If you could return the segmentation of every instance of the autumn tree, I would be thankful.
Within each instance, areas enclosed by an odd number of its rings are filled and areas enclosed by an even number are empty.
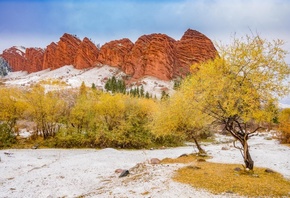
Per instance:
[[[273,108],[268,108],[270,104],[277,104],[278,97],[285,96],[289,91],[289,86],[285,83],[285,79],[289,76],[290,70],[284,59],[287,52],[282,49],[283,41],[277,40],[270,42],[258,36],[247,36],[244,38],[234,38],[232,45],[218,45],[219,56],[215,60],[192,66],[193,75],[182,85],[182,89],[192,93],[192,101],[198,105],[195,109],[210,116],[215,120],[215,123],[222,125],[236,140],[233,145],[240,150],[243,157],[246,168],[252,170],[254,166],[254,162],[251,157],[249,149],[248,141],[251,136],[260,129],[262,122],[270,122],[274,115]],[[255,127],[253,129],[253,123],[255,123]],[[235,144],[238,141],[240,145]]]
[[[200,155],[206,153],[199,143],[200,135],[209,132],[209,126],[213,120],[208,115],[204,114],[196,109],[198,103],[192,102],[192,92],[188,92],[184,89],[177,92],[171,97],[166,100],[161,101],[160,105],[161,105],[160,109],[156,112],[152,126],[152,131],[157,134],[162,135],[168,134],[177,135],[186,139],[193,140]]]
[[[66,114],[66,109],[67,103],[59,97],[58,92],[50,92],[46,93],[44,88],[39,85],[35,85],[30,92],[26,93],[26,99],[28,106],[26,113],[27,118],[30,119],[36,123],[36,128],[34,136],[41,136],[46,139],[55,135],[59,130],[61,126],[61,122]]]
[[[15,136],[19,131],[18,132],[17,121],[21,118],[26,106],[22,96],[22,92],[20,89],[12,88],[0,88],[0,121],[0,147],[9,146],[10,144],[15,142]]]
[[[96,128],[93,123],[95,119],[96,115],[96,110],[95,105],[99,102],[99,98],[100,92],[96,90],[92,92],[86,92],[86,94],[84,95],[79,95],[74,105],[71,109],[70,113],[69,120],[72,126],[76,129],[77,133],[89,133]]]
[[[290,108],[285,108],[287,109],[284,109],[280,112],[278,120],[279,121],[279,125],[278,129],[280,133],[279,136],[279,140],[280,138],[281,143],[290,143]]]
[[[126,96],[127,97],[123,97],[124,102],[125,106],[125,112],[123,126],[122,125],[123,130],[122,134],[123,140],[122,147],[139,148],[143,148],[147,146],[153,142],[153,138],[154,134],[152,134],[148,124],[152,122],[153,115],[157,108],[156,102],[151,99],[139,98],[134,98]]]
[[[79,95],[82,95],[83,96],[87,94],[87,88],[84,82],[85,81],[82,81],[79,91]]]
[[[17,132],[16,125],[17,120],[20,119],[26,107],[25,103],[23,99],[22,91],[20,89],[12,88],[1,88],[0,91],[0,96],[1,94],[0,101],[0,107],[1,105],[0,112],[0,123],[4,123],[7,124],[8,129],[9,133],[15,133]]]

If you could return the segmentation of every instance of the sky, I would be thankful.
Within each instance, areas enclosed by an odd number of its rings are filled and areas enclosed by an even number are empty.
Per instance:
[[[37,47],[44,48],[52,42],[57,42],[64,33],[68,33],[76,35],[80,38],[88,37],[96,44],[102,45],[108,41],[124,38],[128,38],[134,43],[141,35],[155,33],[163,33],[177,40],[179,40],[185,31],[189,28],[200,31],[215,42],[229,43],[235,34],[239,37],[248,34],[257,33],[262,37],[270,40],[277,39],[282,39],[286,42],[284,48],[290,52],[290,0],[102,0],[0,0],[0,54],[4,49],[14,46]],[[290,54],[286,58],[286,62],[290,65]]]

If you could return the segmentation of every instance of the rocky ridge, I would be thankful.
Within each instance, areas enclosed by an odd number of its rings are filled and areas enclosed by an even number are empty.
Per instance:
[[[176,40],[164,34],[156,34],[144,35],[137,39],[135,43],[126,38],[118,40],[111,41],[103,45],[100,49],[88,38],[81,40],[76,36],[65,33],[57,43],[53,42],[44,49],[36,48],[12,47],[3,51],[1,55],[11,66],[13,71],[26,71],[30,73],[35,72],[49,68],[53,70],[61,67],[65,65],[72,65],[78,69],[85,69],[100,65],[110,65],[118,68],[134,79],[138,79],[145,76],[152,76],[162,80],[170,80],[177,77],[182,77],[189,73],[191,64],[215,58],[217,52],[211,40],[201,33],[194,30],[188,29],[184,34],[180,40]]]

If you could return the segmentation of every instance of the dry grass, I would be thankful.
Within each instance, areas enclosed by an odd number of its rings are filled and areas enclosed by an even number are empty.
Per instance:
[[[183,163],[185,164],[193,162],[202,161],[209,158],[210,157],[201,157],[195,154],[189,154],[191,155],[183,156],[179,157],[175,159],[170,158],[166,158],[161,161],[162,164],[175,163]]]
[[[187,157],[183,157],[175,159],[165,159],[162,163],[190,163],[192,164],[178,170],[175,175],[173,179],[179,182],[189,184],[197,188],[205,189],[215,194],[228,193],[250,197],[290,197],[290,181],[283,178],[283,176],[277,173],[269,173],[265,172],[265,168],[254,168],[254,171],[244,171],[242,165],[230,164],[224,164],[205,162],[197,162],[197,157],[191,156]],[[239,166],[242,170],[239,171],[233,170]]]

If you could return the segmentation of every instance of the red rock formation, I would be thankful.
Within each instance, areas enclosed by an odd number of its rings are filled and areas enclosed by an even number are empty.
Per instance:
[[[174,63],[174,53],[173,49],[175,40],[164,34],[152,34],[150,35],[145,35],[140,37],[136,42],[130,53],[127,55],[126,60],[125,67],[122,68],[124,71],[126,73],[133,76],[134,79],[137,79],[143,76],[154,76],[160,79],[164,80],[168,80],[172,79]]]
[[[56,69],[65,65],[72,65],[77,54],[78,48],[82,41],[75,36],[65,33],[60,39],[60,40],[56,45],[55,43],[51,43],[47,48],[44,54],[44,56],[43,69],[50,68],[52,69]]]
[[[100,62],[98,60],[99,50],[86,36],[78,47],[77,54],[74,60],[74,64],[73,64],[77,69],[81,69],[90,67],[95,65]]]
[[[56,56],[57,48],[57,44],[53,42],[49,45],[48,45],[44,53],[44,55],[42,69],[46,69],[54,67],[55,64],[57,64],[57,60],[58,61]]]
[[[26,60],[25,70],[29,72],[29,73],[36,72],[42,70],[42,69],[44,50],[40,48],[26,48],[25,55]]]
[[[98,59],[100,62],[101,63],[106,65],[115,66],[121,68],[123,67],[125,61],[125,57],[131,50],[134,45],[129,39],[125,38],[120,40],[115,40],[107,43],[102,46],[99,54]]]
[[[176,60],[174,70],[174,75],[177,76],[183,76],[189,73],[190,67],[192,64],[204,61],[210,59],[214,59],[217,54],[217,52],[211,40],[201,33],[197,31],[189,29],[184,33],[184,34],[180,40],[175,43],[174,50],[176,54]]]
[[[176,41],[172,38],[164,34],[154,34],[141,36],[134,44],[128,39],[122,39],[109,42],[102,46],[100,50],[86,37],[82,41],[75,36],[68,34],[63,35],[58,43],[52,43],[44,50],[37,48],[29,48],[24,52],[23,48],[12,47],[4,51],[1,56],[12,66],[13,71],[25,70],[29,72],[33,72],[48,68],[55,69],[65,65],[74,65],[77,69],[82,69],[94,66],[99,63],[117,67],[121,69],[127,74],[136,79],[146,76],[153,76],[163,80],[169,80],[175,77],[186,75],[190,70],[190,66],[195,63],[215,58],[217,52],[212,42],[206,36],[195,30],[188,29],[179,41]]]
[[[126,61],[121,68],[127,74],[131,75],[135,79],[148,75],[156,77],[163,80],[169,80],[178,76],[185,76],[190,70],[190,66],[195,63],[215,58],[217,52],[212,42],[206,36],[195,30],[188,29],[180,40],[176,41],[170,37],[164,34],[154,34],[141,36],[136,42],[130,53],[126,57]]]
[[[16,47],[11,47],[3,52],[2,56],[11,66],[13,71],[28,71],[29,73],[38,71],[42,70],[43,54],[43,50],[40,48],[32,48]]]
[[[20,71],[25,70],[26,62],[26,60],[24,56],[25,54],[25,48],[23,47],[15,47],[15,46],[8,49],[4,50],[1,56],[7,61],[12,68],[13,71]]]

